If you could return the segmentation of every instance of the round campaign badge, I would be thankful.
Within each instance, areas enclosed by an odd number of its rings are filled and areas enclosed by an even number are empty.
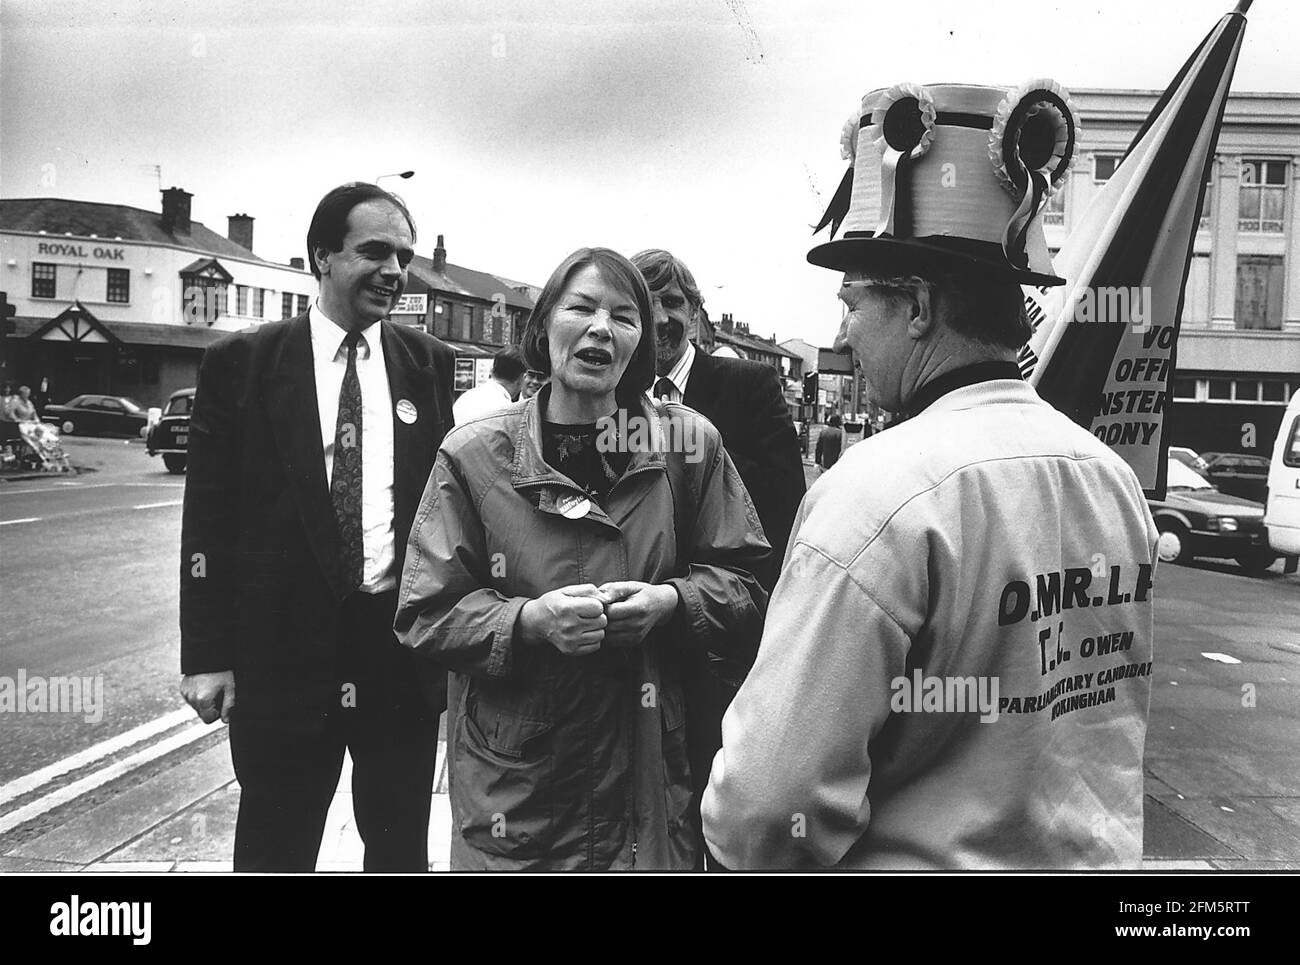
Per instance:
[[[396,405],[396,413],[399,419],[404,423],[409,425],[413,424],[417,421],[418,415],[417,409],[413,403],[406,399],[400,399]]]
[[[571,519],[581,519],[588,515],[591,507],[591,502],[587,497],[574,494],[566,494],[558,499],[556,503],[557,508],[564,517]]]

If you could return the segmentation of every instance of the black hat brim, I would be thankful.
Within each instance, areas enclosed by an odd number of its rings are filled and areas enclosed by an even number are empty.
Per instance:
[[[817,266],[844,272],[869,268],[882,260],[898,260],[932,262],[937,258],[949,264],[977,271],[985,277],[1011,281],[1021,285],[1056,286],[1067,284],[1065,279],[1052,275],[1020,269],[1008,262],[1001,246],[993,243],[933,236],[899,239],[886,236],[878,238],[867,232],[859,236],[848,236],[816,246],[807,255],[808,262]]]

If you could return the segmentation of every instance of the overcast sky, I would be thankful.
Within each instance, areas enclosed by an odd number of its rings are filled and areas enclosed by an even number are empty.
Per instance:
[[[574,247],[603,244],[628,254],[645,247],[669,247],[694,269],[712,318],[729,311],[757,333],[828,344],[839,322],[835,275],[805,263],[811,232],[844,170],[838,153],[839,130],[866,91],[904,80],[1014,85],[1032,76],[1050,76],[1068,87],[1164,88],[1191,51],[1235,0],[1097,0],[1085,3],[771,2],[381,2],[212,0],[169,2],[0,0],[0,198],[51,196],[159,208],[158,180],[193,192],[193,217],[222,234],[231,212],[255,215],[255,252],[277,262],[302,253],[306,226],[319,196],[339,182],[415,168],[411,181],[387,180],[410,204],[419,230],[418,251],[429,256],[440,232],[455,263],[540,284]],[[1296,90],[1300,3],[1261,0],[1252,8],[1233,90]]]

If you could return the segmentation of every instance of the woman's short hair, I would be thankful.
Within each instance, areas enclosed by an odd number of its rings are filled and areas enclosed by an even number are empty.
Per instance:
[[[579,249],[571,254],[555,269],[539,295],[521,336],[520,346],[529,367],[549,377],[552,373],[546,329],[557,303],[575,274],[588,267],[595,267],[606,282],[619,288],[633,299],[640,317],[641,335],[636,349],[616,388],[616,397],[620,406],[630,406],[652,385],[655,371],[655,336],[649,291],[640,271],[625,257],[612,249],[596,247]]]
[[[661,290],[675,281],[694,312],[702,307],[702,295],[693,275],[687,266],[668,251],[660,249],[647,249],[634,254],[630,259],[642,274],[652,292]]]
[[[404,202],[397,196],[373,184],[364,182],[351,182],[332,189],[321,199],[310,223],[306,239],[308,260],[311,272],[319,280],[321,276],[315,258],[315,250],[322,247],[334,252],[341,251],[348,227],[348,217],[352,209],[358,205],[373,200],[381,200],[392,204],[402,213],[410,229],[413,242],[416,237],[416,228],[411,215]]]

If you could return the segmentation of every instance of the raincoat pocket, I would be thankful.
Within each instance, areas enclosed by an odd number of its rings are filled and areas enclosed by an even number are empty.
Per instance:
[[[551,743],[553,723],[525,717],[481,703],[471,695],[458,722],[453,760],[452,800],[455,819],[465,842],[482,853],[513,859],[524,859],[544,855],[555,837],[555,797],[550,786],[554,765]]]

